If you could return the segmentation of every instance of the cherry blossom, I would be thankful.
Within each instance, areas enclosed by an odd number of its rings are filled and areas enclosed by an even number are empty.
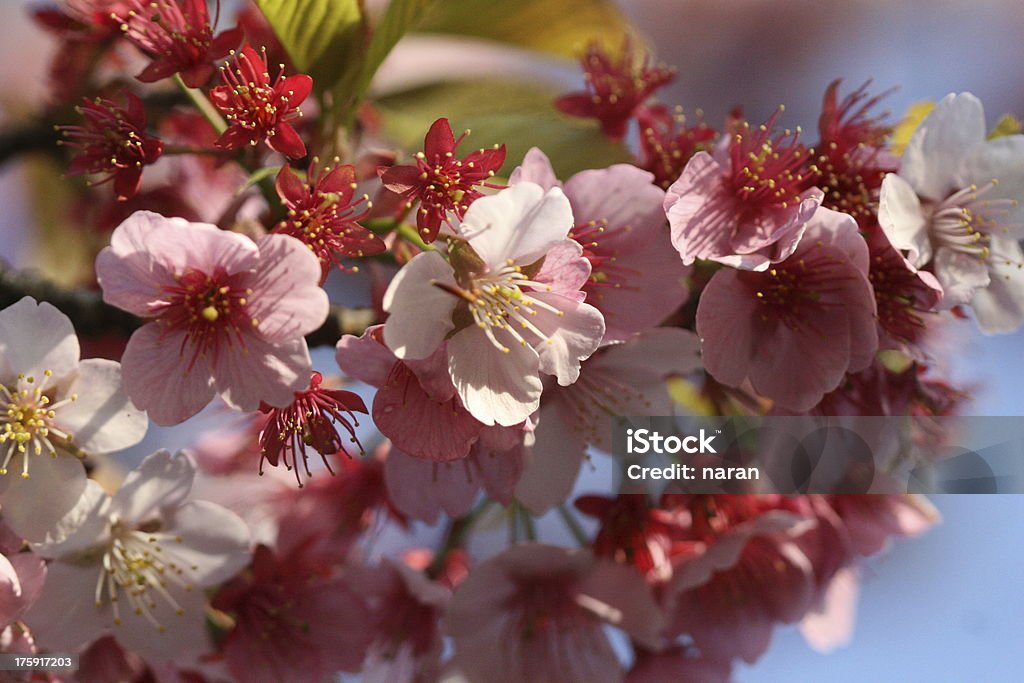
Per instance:
[[[563,185],[557,181],[549,160],[540,149],[532,148],[510,178],[512,184],[523,181],[533,182],[545,188],[562,187],[571,205],[575,223],[568,236],[583,247],[583,254],[591,266],[589,277],[581,287],[587,301],[603,314],[607,327],[604,342],[623,341],[635,333],[656,326],[686,301],[688,292],[685,282],[688,272],[670,248],[669,236],[662,207],[665,193],[653,184],[651,174],[626,164],[615,165],[605,169],[584,171],[573,176]],[[548,256],[541,274],[551,273],[555,257],[553,253]],[[571,259],[557,271],[559,277],[571,276]]]
[[[488,149],[480,149],[460,159],[454,155],[465,134],[456,139],[447,118],[440,118],[433,123],[424,139],[424,151],[418,154],[414,165],[392,166],[381,173],[381,180],[385,187],[405,199],[410,209],[417,200],[420,205],[416,213],[417,227],[424,242],[430,243],[436,238],[441,227],[451,213],[462,219],[471,203],[483,195],[477,188],[491,186],[487,181],[493,177],[505,161],[506,151],[503,145]]]
[[[159,424],[176,424],[199,412],[218,392],[228,404],[243,410],[256,410],[262,401],[273,407],[285,407],[294,401],[294,393],[308,387],[311,366],[304,335],[314,330],[325,320],[329,306],[326,294],[318,286],[321,265],[300,241],[281,235],[268,235],[256,243],[241,235],[221,230],[214,226],[137,211],[115,230],[110,245],[98,256],[96,270],[105,301],[151,321],[132,335],[122,359],[127,394]]]
[[[610,562],[597,560],[590,553],[537,544],[515,545],[475,568],[454,592],[446,623],[446,631],[454,640],[456,665],[472,679],[499,683],[538,680],[618,681],[622,675],[620,664],[601,626],[607,623],[624,630],[636,640],[656,648],[663,618],[642,578],[631,569]]]
[[[244,521],[215,503],[187,500],[195,469],[188,455],[160,451],[146,458],[127,478],[112,497],[91,480],[76,508],[60,522],[65,531],[62,539],[34,544],[35,552],[49,560],[47,589],[24,617],[39,644],[55,651],[69,651],[104,635],[113,635],[120,645],[155,663],[198,655],[211,648],[205,628],[206,599],[202,589],[218,585],[249,563],[249,537]]]
[[[301,74],[283,77],[283,67],[275,79],[271,80],[265,54],[259,53],[247,44],[235,57],[235,66],[227,63],[220,69],[224,84],[210,90],[210,99],[228,121],[228,128],[215,143],[218,148],[229,149],[255,145],[262,140],[272,149],[288,157],[299,158],[306,156],[306,147],[290,122],[302,114],[298,108],[311,92],[313,83],[309,75]]]
[[[214,72],[213,61],[223,57],[241,42],[242,32],[238,27],[214,36],[206,0],[127,0],[115,15],[126,38],[151,58],[150,64],[136,76],[142,82],[151,83],[179,73],[186,86],[197,88],[205,84]]]
[[[104,182],[113,181],[113,189],[118,200],[125,201],[136,195],[140,188],[143,168],[159,159],[163,151],[163,142],[145,132],[146,116],[142,102],[135,94],[127,93],[125,108],[103,98],[87,99],[76,109],[84,119],[84,125],[60,127],[64,138],[62,144],[77,151],[68,171],[69,175],[92,174],[105,174]]]
[[[821,202],[824,193],[814,185],[815,177],[810,168],[811,152],[799,142],[797,132],[773,133],[779,111],[756,128],[744,122],[726,147],[720,146],[712,153],[699,152],[691,158],[679,179],[667,191],[665,206],[672,232],[672,242],[687,266],[696,259],[713,260],[733,267],[762,271],[788,257],[795,251],[806,225]]]
[[[757,392],[792,410],[807,410],[840,384],[847,373],[862,370],[871,363],[878,345],[875,300],[868,278],[868,250],[851,216],[819,208],[795,252],[789,258],[763,272],[722,269],[714,275],[701,296],[697,312],[697,332],[701,339],[704,367],[720,382],[736,388],[748,380]]]
[[[578,300],[579,280],[543,282],[530,277],[542,269],[544,257],[555,247],[576,253],[576,260],[582,260],[582,248],[566,237],[574,222],[569,202],[557,187],[546,191],[536,184],[523,182],[473,203],[458,229],[459,237],[451,249],[451,264],[435,251],[423,252],[408,263],[395,277],[384,296],[384,307],[390,314],[384,328],[384,340],[397,357],[407,361],[428,358],[447,337],[448,371],[466,410],[482,423],[510,426],[521,422],[537,409],[542,388],[540,373],[554,375],[563,387],[573,383],[579,375],[579,363],[597,349],[606,328],[599,310]]]
[[[1010,135],[987,140],[984,110],[980,101],[971,93],[947,94],[918,127],[903,153],[898,174],[887,174],[881,188],[879,222],[895,248],[906,251],[911,265],[920,268],[929,265],[945,293],[943,305],[971,304],[983,332],[1010,332],[1024,322],[1024,255],[1017,241],[1024,233],[1024,214],[1018,202],[1024,197],[1024,135]]]
[[[636,48],[633,41],[627,38],[623,43],[618,55],[611,55],[600,43],[590,43],[580,61],[586,81],[586,91],[563,95],[556,100],[555,105],[561,111],[572,116],[598,119],[603,133],[615,142],[625,137],[629,122],[655,92],[672,82],[675,78],[675,71],[665,66],[649,64],[649,55]]]
[[[70,320],[54,306],[26,297],[0,312],[0,497],[5,523],[25,539],[40,540],[76,504],[87,482],[81,460],[86,454],[104,454],[132,446],[143,438],[147,428],[147,418],[131,404],[122,387],[121,367],[116,362],[100,359],[79,360],[79,343]]]

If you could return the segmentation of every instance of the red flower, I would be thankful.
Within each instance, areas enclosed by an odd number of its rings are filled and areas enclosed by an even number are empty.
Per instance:
[[[238,27],[213,36],[206,0],[128,0],[126,15],[117,17],[127,39],[151,58],[151,63],[135,77],[145,83],[158,81],[179,73],[188,87],[197,88],[206,83],[214,71],[213,62],[223,57],[241,42],[242,32]]]
[[[365,198],[353,199],[355,184],[355,168],[350,165],[327,168],[315,173],[315,164],[309,165],[305,183],[286,164],[278,174],[276,184],[278,194],[288,210],[288,218],[277,225],[273,232],[289,235],[303,241],[321,261],[324,281],[333,265],[344,270],[340,262],[341,257],[361,257],[382,253],[387,246],[374,234],[356,222],[368,216],[368,206],[361,210],[359,205]]]
[[[885,115],[872,114],[872,110],[888,93],[872,96],[867,92],[868,82],[839,101],[838,90],[841,81],[835,80],[827,88],[819,121],[820,141],[816,149],[820,153],[815,163],[820,175],[817,184],[825,193],[822,205],[852,215],[863,228],[874,221],[879,192],[885,175],[898,169],[898,159],[883,149],[892,127],[885,121]]]
[[[380,177],[386,187],[406,199],[409,207],[418,199],[420,206],[417,217],[417,225],[424,242],[433,242],[449,212],[453,212],[461,219],[471,203],[482,195],[476,188],[480,186],[493,187],[484,181],[494,176],[506,159],[506,147],[502,145],[489,149],[479,149],[460,160],[454,153],[466,134],[455,139],[448,119],[440,118],[433,123],[425,137],[424,152],[416,154],[416,165],[393,166],[384,171]]]
[[[658,90],[674,80],[675,71],[667,67],[649,65],[649,55],[635,52],[633,42],[626,38],[617,61],[598,43],[590,44],[581,59],[587,90],[564,95],[556,100],[555,105],[559,110],[572,116],[598,119],[604,134],[614,141],[621,140],[626,133],[629,121],[643,104]]]
[[[306,155],[305,145],[289,121],[302,115],[297,108],[311,93],[313,81],[308,75],[295,75],[283,78],[283,69],[279,70],[277,77],[271,82],[265,55],[257,52],[247,44],[236,57],[233,71],[227,64],[220,69],[225,85],[214,88],[210,93],[211,100],[229,122],[229,127],[214,144],[221,149],[233,149],[246,145],[255,145],[263,139],[271,149],[291,158],[300,158]]]
[[[84,100],[82,105],[75,109],[86,119],[83,125],[60,127],[65,139],[61,143],[78,151],[68,170],[69,175],[94,174],[107,174],[102,183],[112,180],[117,198],[124,202],[139,191],[143,167],[155,162],[163,152],[163,142],[145,133],[146,115],[141,100],[133,94],[127,93],[125,109],[106,99]]]
[[[708,151],[717,137],[717,131],[707,125],[700,119],[695,126],[688,126],[685,117],[680,114],[675,114],[662,104],[646,107],[639,120],[641,131],[640,140],[642,156],[639,166],[654,174],[656,184],[665,189],[678,179],[687,163],[694,154],[700,151]]]
[[[260,409],[268,415],[268,420],[259,437],[261,452],[261,473],[264,460],[276,467],[282,461],[286,468],[294,471],[300,488],[303,486],[298,465],[300,456],[307,477],[312,476],[308,466],[307,446],[319,453],[329,471],[333,472],[326,456],[348,452],[338,432],[338,426],[343,427],[350,436],[350,441],[361,448],[353,427],[359,425],[352,412],[368,413],[362,398],[352,392],[322,388],[323,377],[319,372],[312,372],[309,388],[303,392],[296,392],[294,402],[286,408],[274,408],[265,404]]]
[[[686,532],[678,514],[649,506],[646,496],[634,494],[620,494],[614,498],[592,495],[580,496],[574,503],[575,507],[588,516],[596,517],[601,523],[593,542],[593,551],[595,555],[634,566],[638,572],[650,580],[666,580],[671,574],[671,560],[676,551],[676,547]]]

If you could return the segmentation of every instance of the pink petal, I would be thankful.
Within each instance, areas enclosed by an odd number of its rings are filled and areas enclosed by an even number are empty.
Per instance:
[[[247,335],[243,346],[225,349],[221,354],[213,371],[218,392],[229,405],[242,411],[255,411],[264,402],[274,407],[286,407],[293,402],[295,392],[305,390],[308,386],[311,369],[311,361],[305,339],[300,339],[273,344],[253,335]]]
[[[258,320],[257,332],[262,339],[272,343],[292,341],[314,331],[324,323],[329,312],[329,302],[326,292],[319,287],[321,271],[319,262],[309,249],[297,239],[284,235],[267,235],[259,241],[259,266],[256,272],[246,283],[253,291],[247,311],[250,316]]]
[[[432,525],[437,522],[442,512],[453,518],[466,514],[470,509],[480,490],[479,483],[473,480],[468,462],[438,463],[410,456],[393,447],[384,464],[384,474],[389,498],[399,510],[411,517]]]
[[[137,330],[129,340],[121,361],[125,391],[138,409],[145,410],[152,421],[160,425],[177,424],[196,414],[214,398],[213,380],[208,356],[200,356],[190,368],[192,350],[183,331],[170,331],[165,335],[159,324],[150,323]]]
[[[336,359],[340,368],[347,376],[375,387],[380,387],[385,383],[392,368],[398,360],[380,339],[384,325],[376,325],[367,328],[361,336],[345,335],[339,340],[336,349]]]

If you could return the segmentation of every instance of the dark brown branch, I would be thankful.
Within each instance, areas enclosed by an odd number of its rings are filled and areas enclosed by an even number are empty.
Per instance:
[[[18,271],[0,260],[0,309],[6,308],[26,296],[53,304],[71,319],[78,334],[84,338],[112,334],[126,337],[143,324],[143,320],[104,303],[99,291],[66,288],[51,282],[35,273]],[[332,306],[328,318],[321,327],[305,337],[310,347],[333,345],[345,334],[359,334],[374,322],[374,312],[367,308],[347,308]]]

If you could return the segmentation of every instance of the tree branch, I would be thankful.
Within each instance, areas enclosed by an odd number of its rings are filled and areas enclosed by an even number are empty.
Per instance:
[[[104,303],[100,291],[66,288],[49,281],[35,273],[17,271],[0,259],[0,309],[6,308],[26,296],[53,304],[70,318],[79,336],[90,337],[111,334],[127,337],[146,321]],[[333,345],[345,334],[361,334],[367,327],[375,322],[375,312],[368,308],[347,308],[332,306],[324,324],[305,338],[311,347]]]

